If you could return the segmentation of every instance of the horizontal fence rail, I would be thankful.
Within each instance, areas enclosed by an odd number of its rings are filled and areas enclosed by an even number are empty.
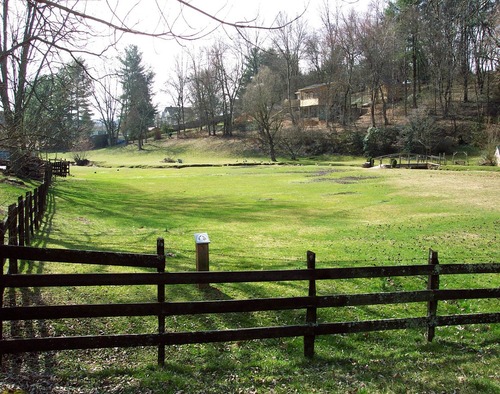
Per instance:
[[[109,274],[1,274],[1,289],[32,287],[101,286],[157,285],[157,302],[142,303],[100,304],[30,306],[1,306],[1,322],[25,320],[81,318],[153,316],[158,318],[158,332],[153,334],[129,334],[26,338],[1,338],[1,354],[55,350],[147,346],[158,346],[158,364],[164,365],[166,346],[173,345],[293,337],[304,337],[304,353],[308,358],[314,355],[315,336],[375,331],[422,328],[427,330],[427,339],[432,342],[436,327],[467,324],[488,324],[500,322],[500,312],[488,313],[461,314],[442,316],[437,314],[438,301],[473,299],[491,299],[500,298],[500,288],[454,289],[439,289],[439,280],[444,275],[500,274],[500,263],[439,265],[437,252],[430,251],[428,264],[422,265],[316,269],[314,252],[307,252],[307,269],[262,271],[214,272],[165,272],[165,257],[163,239],[157,241],[157,254],[142,255],[136,254],[48,249],[0,245],[0,258],[38,261],[131,266],[142,268],[155,268],[157,272]],[[296,297],[259,298],[253,299],[167,302],[165,298],[165,286],[180,285],[227,283],[280,282],[286,281],[304,281],[309,283],[307,295]],[[304,322],[290,325],[184,332],[167,332],[165,322],[166,316],[236,313],[286,310],[306,310]],[[375,293],[316,295],[316,281],[327,280],[390,277],[398,276],[423,276],[427,278],[427,289],[419,290]],[[427,303],[427,315],[420,317],[327,323],[317,323],[317,310],[323,308],[392,304]]]
[[[155,273],[87,274],[42,274],[11,276],[4,276],[5,287],[47,287],[86,286],[115,286],[138,285],[162,285],[228,283],[292,281],[369,278],[408,276],[442,275],[457,274],[483,274],[500,272],[500,263],[488,263],[486,264],[459,264],[441,265],[439,270],[428,266],[416,266],[370,267],[321,269],[314,271],[303,270],[249,271],[215,272],[190,272],[168,273],[159,274]],[[0,247],[0,255],[10,247]],[[397,269],[402,268],[402,273]]]
[[[114,305],[101,304],[12,307],[3,307],[1,317],[5,320],[19,320],[42,319],[118,317],[147,316],[162,314],[179,316],[183,315],[229,313],[285,310],[302,309],[312,306],[319,308],[392,304],[468,299],[500,298],[500,289],[465,289],[459,290],[420,291],[385,293],[306,297],[253,299],[245,300],[170,302],[164,304],[148,303],[112,304]]]
[[[82,250],[54,249],[0,245],[0,256],[5,254],[12,258],[22,260],[32,260],[50,262],[68,263],[77,264],[90,264],[114,266],[126,266],[142,268],[157,268],[165,263],[164,258],[155,254],[144,254]]]

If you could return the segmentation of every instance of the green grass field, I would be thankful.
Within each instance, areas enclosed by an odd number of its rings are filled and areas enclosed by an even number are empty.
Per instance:
[[[168,148],[135,153],[128,149],[92,153],[101,166],[72,168],[72,177],[55,181],[49,210],[36,246],[155,253],[157,236],[165,239],[168,272],[195,270],[194,232],[207,232],[210,237],[210,268],[214,271],[306,268],[306,250],[316,252],[318,267],[426,264],[429,247],[439,252],[440,263],[500,262],[500,207],[498,203],[500,172],[481,171],[441,171],[360,169],[361,160],[334,158],[312,165],[186,167],[182,168],[154,168],[161,157],[181,157],[187,163],[207,163],[211,154],[191,146],[177,156]],[[499,325],[440,327],[433,343],[427,343],[423,329],[321,337],[316,340],[316,356],[312,361],[303,357],[302,338],[201,345],[174,346],[167,349],[166,369],[156,367],[156,348],[124,349],[50,353],[44,363],[27,360],[23,368],[35,383],[64,388],[68,392],[173,393],[500,393]],[[243,298],[306,295],[306,284],[269,283],[265,284],[220,284],[205,292],[193,286],[167,288],[167,300],[197,300],[207,298]],[[167,319],[167,330],[230,328],[242,326],[296,324],[304,321],[303,311],[275,313],[255,313],[244,315],[181,317]],[[43,290],[39,296],[46,302],[140,302],[155,300],[154,288],[71,289]],[[48,321],[49,331],[54,334],[127,333],[155,332],[155,318]],[[318,294],[426,289],[426,278],[381,278],[369,280],[326,282],[318,286]],[[425,305],[409,305],[349,308],[319,311],[320,322],[426,315]],[[498,274],[469,277],[442,277],[441,288],[500,287]],[[439,313],[498,311],[498,301],[440,302]],[[123,272],[115,268],[43,264],[35,268],[40,272]],[[243,152],[231,153],[220,148],[215,164],[256,160]]]

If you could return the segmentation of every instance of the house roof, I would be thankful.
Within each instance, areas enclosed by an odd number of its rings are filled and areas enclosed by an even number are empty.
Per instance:
[[[330,83],[322,83],[318,84],[315,84],[307,86],[303,88],[297,90],[297,92],[299,92],[309,90],[314,90],[321,87],[330,85],[328,84]]]

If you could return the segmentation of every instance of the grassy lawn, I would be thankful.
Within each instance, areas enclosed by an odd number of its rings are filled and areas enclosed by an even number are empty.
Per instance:
[[[316,252],[318,267],[425,264],[429,247],[439,252],[440,263],[499,262],[500,210],[498,203],[500,173],[480,171],[433,171],[362,169],[349,161],[312,165],[170,168],[151,168],[163,157],[180,157],[185,162],[202,163],[209,159],[200,147],[195,155],[152,150],[143,162],[132,153],[127,154],[128,167],[123,167],[123,152],[92,152],[91,161],[102,161],[103,167],[72,167],[72,177],[55,181],[49,211],[37,246],[155,253],[157,236],[165,239],[168,272],[195,270],[194,232],[208,232],[210,239],[210,267],[213,271],[305,268],[307,249]],[[316,343],[316,356],[313,361],[303,358],[302,338],[203,345],[174,346],[167,349],[167,367],[160,370],[156,365],[156,348],[49,353],[44,362],[28,357],[21,370],[34,381],[52,388],[63,387],[69,392],[164,393],[422,393],[427,392],[496,393],[500,392],[499,325],[439,327],[433,344],[426,343],[424,330],[413,330],[319,337]],[[167,288],[167,300],[228,299],[306,295],[306,284],[269,283],[265,284],[221,284],[204,291],[192,286]],[[303,311],[278,313],[253,313],[243,316],[206,316],[168,318],[167,329],[173,331],[303,323],[306,315]],[[72,289],[42,290],[41,299],[63,303],[68,298],[76,302],[142,302],[155,300],[155,288]],[[156,319],[134,318],[47,322],[52,334],[129,333],[155,332]],[[317,294],[392,291],[426,288],[426,278],[380,278],[320,283]],[[323,322],[425,315],[424,304],[320,310],[318,317]],[[499,287],[499,276],[443,277],[441,288]],[[439,313],[498,311],[498,301],[440,302]],[[40,272],[124,272],[118,269],[44,264],[30,268]],[[249,156],[220,152],[220,163],[249,160]]]

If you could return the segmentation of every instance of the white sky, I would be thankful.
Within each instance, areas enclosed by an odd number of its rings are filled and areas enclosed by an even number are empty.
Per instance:
[[[181,52],[184,48],[193,51],[196,46],[209,46],[214,37],[225,33],[219,28],[215,32],[209,33],[219,25],[208,18],[185,7],[181,11],[180,4],[174,0],[124,0],[116,2],[116,14],[123,18],[126,14],[126,21],[128,26],[135,26],[139,31],[147,28],[148,32],[156,33],[165,28],[159,24],[161,12],[170,24],[173,31],[178,34],[211,33],[204,38],[196,41],[182,41],[157,39],[136,35],[126,35],[121,38],[116,51],[107,52],[106,59],[102,59],[108,67],[113,67],[119,52],[123,50],[127,45],[133,44],[137,45],[143,54],[144,64],[152,68],[155,74],[155,96],[154,101],[160,111],[164,106],[171,104],[168,95],[161,91],[165,86],[174,63],[175,56]],[[320,20],[319,16],[326,0],[188,0],[190,4],[229,22],[251,21],[257,18],[259,25],[269,26],[273,24],[277,15],[282,11],[291,19],[305,12],[303,17],[307,20],[309,27],[316,28]],[[366,11],[371,0],[329,0],[331,10],[339,7],[346,11],[351,7],[362,12]],[[85,3],[86,11],[104,18],[102,14],[114,0],[87,0]],[[114,22],[119,23],[116,18]],[[234,33],[229,29],[230,34]]]

